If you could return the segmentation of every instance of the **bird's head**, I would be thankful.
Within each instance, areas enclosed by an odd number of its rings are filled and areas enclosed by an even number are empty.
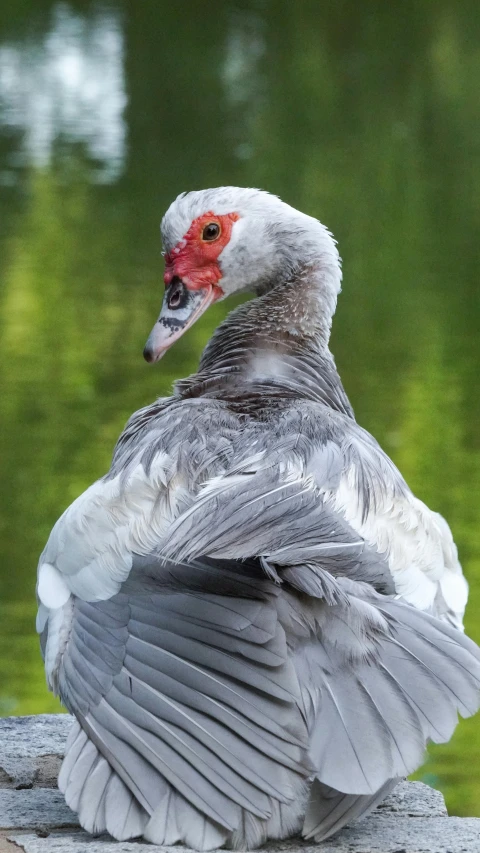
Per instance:
[[[161,312],[144,348],[144,356],[148,362],[157,362],[169,347],[196,321],[213,302],[232,294],[246,291],[263,292],[290,276],[300,261],[304,264],[319,253],[319,245],[338,269],[338,290],[340,286],[340,275],[336,247],[328,231],[316,220],[298,211],[263,190],[222,187],[214,189],[181,194],[172,204],[164,216],[161,227],[165,260],[164,280],[166,289]]]

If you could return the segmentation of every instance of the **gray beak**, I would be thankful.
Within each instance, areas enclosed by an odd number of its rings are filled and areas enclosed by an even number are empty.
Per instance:
[[[164,354],[198,318],[216,298],[214,286],[193,290],[188,289],[179,278],[175,277],[166,291],[164,298],[160,315],[151,332],[144,349],[143,354],[147,362],[154,363],[161,359]]]

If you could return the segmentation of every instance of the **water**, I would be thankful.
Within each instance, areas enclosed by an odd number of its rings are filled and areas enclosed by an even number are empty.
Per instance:
[[[33,624],[35,564],[53,523],[67,504],[107,468],[115,440],[130,412],[169,390],[173,378],[193,371],[201,348],[229,306],[217,305],[154,369],[144,364],[140,352],[160,305],[162,269],[158,231],[160,215],[179,191],[227,183],[264,187],[326,222],[337,236],[344,261],[345,284],[335,322],[332,347],[359,421],[375,435],[402,470],[417,495],[449,518],[472,589],[466,630],[480,642],[480,499],[479,376],[480,156],[480,21],[476,1],[382,4],[375,2],[254,2],[190,5],[179,15],[179,5],[152,0],[120,4],[23,0],[0,7],[0,419],[1,510],[0,709],[5,715],[60,710],[46,688]],[[462,722],[449,746],[435,748],[419,777],[443,789],[452,813],[480,815],[480,717]]]

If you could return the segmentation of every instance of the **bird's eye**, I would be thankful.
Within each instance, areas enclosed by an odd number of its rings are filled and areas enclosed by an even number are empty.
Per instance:
[[[202,234],[202,240],[207,242],[211,242],[216,240],[220,236],[221,230],[219,224],[215,222],[211,222],[206,225],[203,229]]]

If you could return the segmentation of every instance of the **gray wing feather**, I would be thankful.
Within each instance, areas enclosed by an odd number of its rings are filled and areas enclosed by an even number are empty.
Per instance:
[[[242,809],[263,822],[272,814],[272,799],[285,804],[293,799],[297,783],[311,772],[306,758],[307,730],[299,707],[300,692],[293,664],[288,658],[285,634],[278,620],[275,602],[279,591],[263,577],[257,562],[258,590],[248,576],[254,568],[246,566],[246,578],[238,574],[238,592],[247,589],[250,597],[176,591],[180,570],[177,565],[173,585],[162,592],[135,593],[135,579],[129,581],[131,593],[121,593],[108,601],[92,603],[76,600],[71,634],[59,673],[60,693],[81,724],[67,751],[59,781],[68,803],[78,810],[82,824],[93,831],[106,829],[120,839],[142,833],[156,841],[184,840],[201,835],[205,846],[221,842],[242,823]],[[108,793],[113,785],[119,786],[129,817],[122,822],[111,813],[113,800]],[[185,573],[201,573],[202,567],[189,565]],[[230,591],[234,585],[235,571],[225,580]],[[162,564],[164,576],[172,577],[171,568]],[[214,570],[216,588],[220,591],[217,563]],[[202,573],[208,578],[213,572],[206,563]]]
[[[105,828],[113,837],[119,840],[124,840],[141,836],[147,820],[147,815],[130,790],[115,773],[111,774],[103,795],[103,803],[100,803],[99,810],[101,820],[103,809],[105,814]]]
[[[390,793],[400,780],[394,779],[387,782],[374,795],[354,795],[341,793],[321,783],[316,779],[312,784],[303,827],[302,834],[305,839],[312,839],[317,843],[325,840],[338,831],[344,826],[354,820],[369,813]]]
[[[335,576],[346,576],[359,581],[367,581],[384,593],[393,593],[395,589],[389,567],[385,559],[350,527],[347,521],[327,503],[322,490],[315,485],[307,467],[302,467],[299,459],[296,474],[285,472],[285,462],[275,457],[270,464],[252,472],[247,460],[243,466],[237,465],[230,473],[203,490],[188,509],[172,524],[161,545],[161,555],[171,560],[184,561],[207,556],[230,560],[266,556],[270,564],[289,567],[314,563]],[[332,479],[329,467],[333,446],[327,443],[323,449],[325,467],[324,478],[328,484]]]
[[[350,604],[320,605],[317,617],[320,628],[313,643],[311,639],[302,649],[303,662],[297,657],[297,669],[310,717],[310,757],[318,779],[333,789],[350,794],[373,794],[391,779],[409,774],[420,765],[427,741],[443,742],[450,738],[457,722],[457,714],[470,715],[478,709],[480,698],[480,651],[474,643],[451,626],[406,604],[380,596],[363,586],[343,581],[342,585],[348,590]]]
[[[80,822],[87,831],[93,834],[107,831],[107,821],[106,796],[109,783],[114,774],[108,762],[97,752],[97,757],[94,768],[85,780],[81,794],[78,809]],[[110,818],[110,808],[108,812]]]

